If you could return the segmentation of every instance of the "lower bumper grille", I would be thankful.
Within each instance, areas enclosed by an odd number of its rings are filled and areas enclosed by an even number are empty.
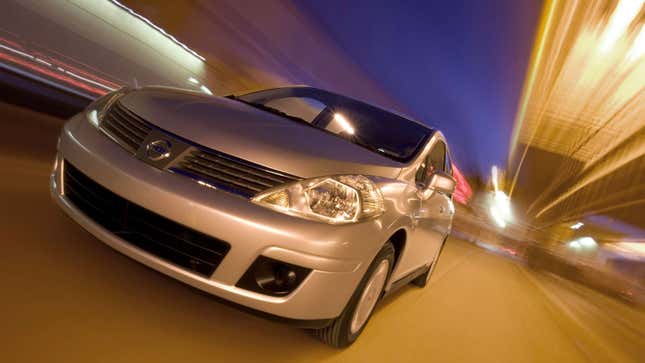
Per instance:
[[[74,205],[100,225],[126,241],[145,251],[186,269],[204,276],[211,276],[230,248],[229,244],[184,226],[128,201],[112,192],[95,182],[69,163],[65,161],[64,172],[64,185],[65,195]]]

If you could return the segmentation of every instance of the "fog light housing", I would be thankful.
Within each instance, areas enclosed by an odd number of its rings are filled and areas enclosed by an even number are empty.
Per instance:
[[[263,256],[259,256],[238,282],[235,286],[248,290],[272,296],[285,296],[295,290],[311,271],[310,269],[287,263]]]

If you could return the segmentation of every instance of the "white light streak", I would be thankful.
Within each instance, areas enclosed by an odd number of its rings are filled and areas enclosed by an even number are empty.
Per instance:
[[[570,226],[570,229],[577,230],[581,228],[581,227],[585,225],[584,224],[583,222],[578,222]]]
[[[616,42],[624,33],[632,21],[640,11],[645,0],[621,0],[616,7],[611,17],[601,40],[600,47],[599,49],[604,52],[610,51]]]
[[[212,91],[210,89],[203,85],[201,85],[200,88],[202,92],[209,95],[213,95]]]
[[[97,86],[107,90],[110,91],[116,90],[113,88],[105,85],[74,73],[66,70],[63,72],[71,76],[86,82]]]
[[[498,170],[497,166],[492,166],[491,171],[492,176],[492,180],[495,192],[497,192],[499,189],[498,176]]]
[[[597,242],[592,237],[584,236],[586,237],[581,237],[568,242],[568,246],[576,250],[582,249],[589,250],[595,249],[597,246]]]
[[[52,64],[39,58],[35,58],[35,61],[46,65],[48,66],[52,66]]]
[[[628,54],[628,61],[634,61],[636,60],[645,54],[645,24],[643,24]]]
[[[354,135],[355,131],[351,124],[350,123],[343,115],[339,113],[335,113],[334,115],[334,119],[343,129],[343,130],[352,135]]]
[[[159,32],[178,45],[186,51],[199,59],[205,62],[205,58],[184,44],[179,41],[173,36],[168,33],[163,29],[153,23],[148,19],[133,11],[133,10],[122,4],[116,0],[109,0],[113,3],[122,9],[126,11],[135,17],[141,20],[147,24],[155,30]]]
[[[492,218],[499,227],[506,228],[507,222],[511,220],[512,214],[510,202],[510,198],[502,191],[494,191],[493,196],[489,210]]]
[[[30,59],[34,59],[35,58],[31,55],[13,48],[0,44],[0,48],[5,49],[17,54],[21,55]]]

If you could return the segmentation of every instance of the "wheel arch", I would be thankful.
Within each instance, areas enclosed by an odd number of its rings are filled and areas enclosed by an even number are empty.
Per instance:
[[[395,251],[394,261],[394,265],[392,271],[397,267],[403,252],[404,251],[407,238],[407,232],[404,228],[400,228],[394,232],[390,237],[388,241],[392,243]]]

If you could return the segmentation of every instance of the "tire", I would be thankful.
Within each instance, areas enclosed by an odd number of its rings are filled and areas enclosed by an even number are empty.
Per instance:
[[[445,237],[441,245],[437,254],[429,267],[426,272],[416,278],[411,283],[421,288],[425,287],[429,281],[433,273],[445,244],[447,237]]]
[[[359,336],[369,321],[375,307],[383,294],[383,290],[390,276],[394,262],[394,246],[388,241],[376,255],[343,312],[328,326],[322,329],[314,330],[314,335],[326,344],[338,348],[343,348],[352,344]],[[380,287],[376,296],[376,301],[369,311],[368,315],[363,319],[357,318],[357,321],[364,320],[357,329],[358,323],[354,322],[356,312],[360,302],[362,302],[362,313],[370,305],[368,296],[375,296],[368,293],[364,299],[363,295],[369,282],[380,284],[380,278],[382,277],[383,269],[382,265],[387,261],[387,269],[385,279]],[[375,286],[370,292],[373,294],[376,290]],[[360,316],[365,316],[365,314],[360,314]]]

